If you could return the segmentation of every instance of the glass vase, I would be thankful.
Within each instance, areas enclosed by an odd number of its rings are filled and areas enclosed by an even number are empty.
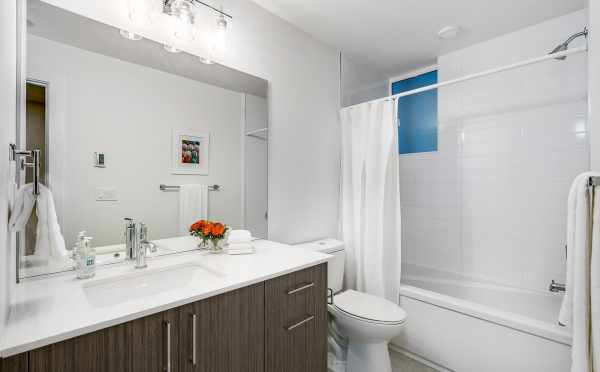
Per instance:
[[[221,240],[208,240],[208,252],[211,253],[215,254],[222,253],[224,250],[224,243],[223,239],[219,239]]]

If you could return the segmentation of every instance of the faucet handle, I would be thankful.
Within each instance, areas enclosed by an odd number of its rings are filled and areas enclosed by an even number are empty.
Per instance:
[[[148,230],[147,225],[143,223],[139,223],[138,226],[138,233],[139,241],[142,242],[146,242],[147,240],[147,236]]]

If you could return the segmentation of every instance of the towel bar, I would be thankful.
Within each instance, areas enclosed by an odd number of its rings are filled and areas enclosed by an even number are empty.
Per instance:
[[[17,150],[16,145],[11,143],[9,146],[10,148],[10,160],[16,161],[21,158],[25,158],[26,159],[21,159],[20,166],[22,170],[28,167],[33,169],[33,195],[39,195],[40,159],[41,154],[39,149],[29,151]],[[31,158],[31,162],[27,162],[26,160],[27,156]]]
[[[180,186],[174,185],[170,185],[161,184],[160,183],[159,188],[161,191],[178,191],[180,188]],[[216,184],[214,185],[212,185],[208,186],[208,190],[211,191],[219,191],[221,190],[221,186]]]

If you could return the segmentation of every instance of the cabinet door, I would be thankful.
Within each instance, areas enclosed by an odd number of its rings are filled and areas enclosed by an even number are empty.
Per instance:
[[[267,281],[265,285],[266,331],[266,347],[265,354],[266,372],[327,372],[327,306],[326,302],[327,270],[326,264],[324,264]]]
[[[127,324],[127,335],[126,344],[128,351],[129,371],[134,372],[179,372],[178,350],[179,344],[179,313],[180,309],[174,309],[168,311],[132,321]]]
[[[180,313],[180,361],[181,371],[190,372],[264,372],[264,283],[249,287],[244,288],[207,299],[182,307]]]
[[[104,331],[99,331],[50,345],[34,350],[29,353],[29,372],[36,372],[57,371],[72,372],[83,371],[96,372],[103,372],[106,370],[105,365],[106,350],[105,335]]]
[[[28,367],[28,353],[24,353],[15,356],[4,359],[0,359],[0,372],[28,372],[29,368]]]
[[[54,344],[29,352],[29,372],[45,372],[49,371],[74,372],[179,372],[178,347],[178,334],[179,310],[175,309],[139,319],[123,324]],[[18,370],[6,368],[6,372],[24,372],[27,370]],[[5,372],[3,368],[0,372]]]

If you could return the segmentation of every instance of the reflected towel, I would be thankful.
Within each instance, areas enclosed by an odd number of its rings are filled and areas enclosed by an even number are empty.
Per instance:
[[[54,202],[52,194],[48,188],[41,184],[39,186],[40,193],[36,198],[33,194],[33,184],[26,184],[17,191],[9,223],[10,232],[23,231],[28,221],[35,206],[38,219],[36,233],[34,255],[38,258],[62,259],[67,256],[67,252],[65,248],[65,242],[58,221]]]
[[[208,219],[208,185],[190,184],[188,185],[181,185],[179,192],[179,218],[180,234],[181,236],[189,234],[189,227],[195,222],[201,219]]]
[[[36,199],[33,193],[33,184],[26,184],[17,190],[14,200],[12,204],[11,214],[9,222],[9,231],[14,232],[23,231],[30,217],[34,207]]]
[[[40,183],[39,188],[40,194],[37,198],[36,209],[38,220],[36,235],[35,256],[48,257],[54,259],[61,259],[69,255],[65,248],[65,242],[58,221],[53,196],[50,190]]]

